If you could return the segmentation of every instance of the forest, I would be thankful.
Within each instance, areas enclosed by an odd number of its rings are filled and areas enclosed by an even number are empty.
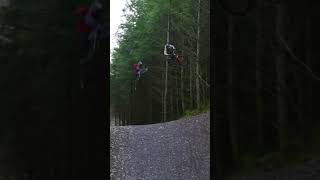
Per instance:
[[[319,50],[316,45],[319,39],[317,23],[318,19],[317,12],[320,6],[310,1],[301,2],[282,0],[277,1],[267,0],[242,0],[238,1],[226,0],[216,0],[213,4],[214,17],[212,21],[214,28],[212,32],[214,69],[213,91],[214,129],[214,153],[216,170],[215,175],[221,178],[234,174],[253,174],[259,171],[268,171],[284,167],[290,167],[312,160],[320,160],[320,143],[320,128],[318,108],[320,97],[317,93],[320,89],[320,77]]]
[[[46,0],[38,1],[32,0],[26,1],[0,0],[0,85],[1,89],[0,98],[0,179],[64,179],[68,180],[83,177],[90,179],[105,173],[106,160],[100,157],[105,157],[104,145],[105,139],[105,125],[107,117],[107,81],[108,75],[105,71],[108,67],[106,63],[108,40],[100,41],[101,48],[97,49],[93,63],[89,68],[94,68],[96,73],[90,73],[95,79],[86,91],[80,91],[79,84],[79,49],[75,30],[76,18],[74,12],[77,7],[82,4],[91,4],[90,0]],[[109,22],[107,2],[103,1],[105,10],[102,16],[105,22]],[[91,164],[95,161],[105,165],[93,168]],[[102,154],[97,151],[97,149],[101,149]]]
[[[210,11],[210,0],[186,0],[182,2],[177,0],[131,0],[124,10],[126,21],[120,25],[118,47],[113,50],[112,55],[112,62],[110,68],[110,105],[113,109],[114,113],[112,118],[116,119],[115,125],[126,125],[149,124],[170,121],[186,115],[195,114],[200,112],[209,111],[210,103]],[[183,59],[183,64],[170,63],[163,53],[164,47],[167,42],[171,43],[176,47],[176,51]],[[137,81],[131,66],[141,60],[148,68],[148,71]]]

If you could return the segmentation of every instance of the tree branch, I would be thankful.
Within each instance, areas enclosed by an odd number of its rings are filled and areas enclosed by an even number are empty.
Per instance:
[[[210,84],[201,77],[200,74],[196,73],[199,78],[205,83],[207,87],[210,87]]]
[[[279,35],[279,40],[281,44],[293,58],[294,60],[304,66],[306,69],[307,70],[309,71],[313,78],[319,81],[320,81],[320,78],[316,75],[314,73],[311,68],[298,58],[292,51],[288,46],[287,44],[279,34],[278,37]]]

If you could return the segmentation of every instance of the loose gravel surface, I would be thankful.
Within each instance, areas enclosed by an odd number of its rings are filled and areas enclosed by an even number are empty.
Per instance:
[[[199,115],[181,119],[171,122],[147,125],[127,126],[118,126],[110,127],[111,132],[110,141],[110,176],[112,180],[210,180],[210,114],[206,113]]]
[[[313,160],[311,161],[304,163],[306,164],[299,165],[295,167],[285,168],[268,172],[264,172],[256,173],[257,174],[252,176],[234,177],[230,178],[230,180],[320,180],[320,161]]]

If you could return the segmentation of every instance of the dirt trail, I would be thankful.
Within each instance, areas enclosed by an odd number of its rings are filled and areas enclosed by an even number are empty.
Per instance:
[[[148,125],[117,127],[111,127],[110,145],[111,149],[110,158],[111,175],[110,176],[112,180],[200,180],[210,180],[210,114],[206,113],[201,115],[180,119],[172,122]]]

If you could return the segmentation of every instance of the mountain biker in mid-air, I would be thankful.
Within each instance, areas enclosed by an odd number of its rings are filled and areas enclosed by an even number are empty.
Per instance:
[[[90,36],[92,36],[92,32],[96,31],[99,24],[99,18],[102,10],[102,6],[100,2],[99,1],[95,1],[90,5],[92,6],[85,5],[81,5],[76,9],[74,13],[78,17],[77,22],[75,29],[76,33],[77,33],[80,47],[79,52],[81,52],[81,54],[80,63],[83,64],[88,59],[89,45]]]
[[[134,64],[133,65],[133,70],[136,76],[137,80],[139,80],[142,74],[144,74],[147,70],[148,72],[148,68],[144,66],[143,68],[143,64],[140,60],[138,63]]]
[[[165,44],[164,51],[164,55],[168,57],[166,58],[172,62],[175,62],[180,65],[182,64],[182,58],[183,60],[182,56],[177,55],[176,53],[176,49],[173,45],[168,42]]]
[[[86,76],[87,67],[85,65],[92,57],[94,52],[91,51],[90,42],[91,40],[92,42],[92,34],[97,34],[92,32],[96,32],[100,24],[99,19],[102,11],[102,7],[101,3],[97,0],[90,5],[91,6],[85,5],[81,5],[75,10],[74,14],[76,15],[77,19],[75,30],[77,37],[78,42],[77,44],[79,49],[78,50],[80,62],[80,84],[81,88],[85,88],[84,87]]]

